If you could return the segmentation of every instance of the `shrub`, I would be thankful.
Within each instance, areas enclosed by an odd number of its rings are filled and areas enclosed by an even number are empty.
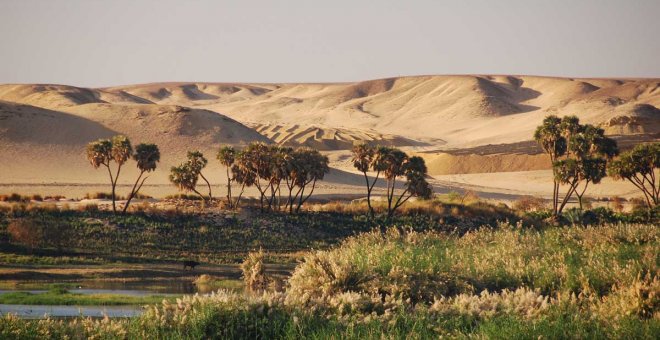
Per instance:
[[[611,208],[615,211],[621,213],[619,212],[623,212],[624,208],[623,204],[626,200],[625,199],[618,196],[615,196],[610,199],[611,204],[612,204]]]
[[[48,195],[44,197],[44,200],[53,200],[58,201],[58,200],[66,198],[65,196],[61,195]]]
[[[476,192],[472,190],[466,190],[461,197],[460,203],[463,204],[468,204],[478,202],[480,198]]]
[[[11,237],[14,241],[24,245],[32,249],[40,245],[43,241],[43,232],[42,228],[33,221],[28,219],[16,219],[10,222],[7,228],[7,230]]]
[[[449,202],[453,203],[457,203],[461,201],[462,196],[459,192],[455,191],[449,191],[445,196],[446,200]]]
[[[81,212],[82,211],[90,213],[94,213],[99,211],[99,208],[97,204],[93,203],[89,203],[85,204],[82,204],[78,206],[78,208]]]
[[[258,252],[250,252],[246,258],[240,266],[243,279],[248,290],[254,292],[262,292],[269,286],[269,279],[266,274],[263,261],[265,254],[261,248]]]
[[[71,235],[69,227],[59,221],[46,218],[25,218],[17,218],[11,221],[7,227],[7,231],[14,242],[24,245],[31,249],[38,247],[53,247],[60,249],[67,244]]]
[[[644,211],[646,211],[648,208],[646,201],[642,198],[640,197],[636,197],[629,200],[630,204],[631,204],[631,208],[633,212]]]
[[[179,194],[169,195],[165,196],[165,199],[175,199],[192,200],[196,201],[203,200],[203,198],[196,195],[180,193]]]
[[[603,207],[600,207],[585,211],[582,216],[582,220],[584,224],[591,225],[596,225],[608,223],[612,223],[617,221],[617,218],[615,214],[611,209]]]
[[[13,193],[9,195],[0,195],[0,201],[7,202],[29,202],[30,198],[29,196],[23,196],[19,194],[15,193]]]
[[[112,198],[112,193],[98,192],[94,192],[96,193],[88,193],[83,197],[86,199],[98,199],[111,200]],[[121,196],[117,195],[116,196],[116,200],[123,200],[126,198]]]

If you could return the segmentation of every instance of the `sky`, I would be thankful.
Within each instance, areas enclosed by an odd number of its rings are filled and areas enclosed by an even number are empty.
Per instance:
[[[226,82],[347,82],[407,75],[450,74],[500,74],[580,77],[660,77],[660,0],[548,0],[485,0],[429,1],[353,0],[316,1],[312,0],[231,1],[109,0],[0,0],[0,83],[53,83],[93,87],[169,81]]]

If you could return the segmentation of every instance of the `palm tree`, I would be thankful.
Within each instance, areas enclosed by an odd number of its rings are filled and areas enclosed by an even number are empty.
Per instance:
[[[374,210],[371,204],[371,195],[374,187],[380,175],[380,171],[377,172],[373,182],[370,182],[368,175],[374,159],[375,153],[375,148],[364,142],[362,142],[353,146],[352,153],[353,155],[352,160],[354,167],[363,173],[366,182],[367,192],[367,201],[370,217],[374,217]]]
[[[656,175],[657,170],[660,169],[660,143],[641,144],[636,146],[631,150],[622,154],[620,158],[610,163],[607,172],[616,180],[627,180],[637,187],[643,193],[649,209],[660,204],[660,182]]]
[[[136,146],[133,158],[137,164],[137,168],[141,171],[128,197],[122,212],[126,212],[131,201],[137,194],[148,177],[149,176],[142,177],[145,173],[154,171],[155,170],[160,159],[160,152],[157,146],[158,145],[141,143]]]
[[[208,164],[208,160],[204,157],[202,153],[198,151],[189,151],[187,154],[188,160],[178,166],[171,167],[169,180],[181,190],[188,192],[192,191],[198,195],[203,199],[210,202],[213,199],[211,191],[211,186],[208,180],[201,173],[202,169]],[[207,185],[209,190],[208,196],[202,195],[196,188],[200,176],[203,178]]]
[[[230,175],[230,171],[234,164],[236,156],[236,150],[231,146],[224,146],[218,151],[217,158],[220,162],[226,168],[227,182],[227,203],[229,208],[231,209],[234,207],[232,197],[232,186],[233,176]]]
[[[380,147],[377,152],[378,163],[382,165],[384,178],[387,179],[387,194],[386,194],[388,205],[388,217],[393,213],[393,200],[396,187],[396,181],[397,177],[404,175],[406,170],[406,164],[408,160],[408,156],[402,151],[398,149],[386,147]]]
[[[208,196],[208,200],[210,201],[213,199],[211,187],[210,183],[202,173],[203,168],[208,164],[208,161],[200,151],[188,151],[187,155],[189,167],[192,172],[200,176],[206,183],[209,191]]]
[[[300,211],[301,207],[312,195],[317,181],[323,179],[325,175],[330,171],[328,158],[322,154],[317,150],[307,148],[303,148],[296,150],[299,153],[298,160],[300,162],[299,171],[294,179],[295,184],[300,188],[294,197],[298,196],[298,203],[296,208],[296,212]],[[305,188],[311,183],[312,185],[310,192],[305,197]]]
[[[553,158],[553,177],[555,184],[555,192],[553,198],[553,212],[554,216],[560,215],[572,195],[576,195],[582,209],[583,197],[590,183],[598,184],[606,175],[606,162],[619,152],[615,141],[604,136],[604,130],[588,124],[581,125],[577,116],[567,116],[560,120],[552,115],[544,119],[544,124],[538,127],[535,138]],[[548,137],[548,139],[558,138],[560,147],[553,152],[551,144],[543,145],[546,140],[542,137]],[[568,185],[568,189],[563,199],[559,201],[559,184]],[[543,135],[543,131],[552,133]],[[579,189],[581,184],[585,184],[583,188]],[[551,122],[548,127],[547,122]]]
[[[255,180],[254,184],[260,193],[260,210],[264,212],[264,203],[266,192],[270,187],[272,154],[268,145],[258,142],[260,143],[250,143],[243,152],[243,171],[251,172],[253,175]]]
[[[121,135],[117,135],[112,138],[112,140],[102,139],[88,143],[86,150],[86,156],[92,166],[96,169],[101,166],[105,166],[107,168],[111,183],[112,191],[112,202],[113,212],[116,213],[116,186],[121,169],[127,160],[131,157],[133,150],[129,139],[125,136]],[[116,173],[113,175],[110,165],[110,161],[114,161],[117,165]]]
[[[534,138],[544,151],[546,153],[550,156],[551,163],[554,164],[560,157],[566,153],[567,144],[567,140],[562,134],[562,130],[561,126],[562,120],[555,115],[546,116],[541,125],[537,127],[534,134]],[[558,203],[559,199],[559,187],[560,183],[555,177],[553,180],[553,215],[557,216]]]
[[[203,199],[206,200],[207,198],[198,191],[196,189],[198,178],[198,173],[195,172],[188,163],[184,163],[177,166],[171,167],[170,172],[169,178],[170,182],[174,184],[180,190],[187,192],[191,191],[195,193]]]
[[[290,154],[293,150],[292,148],[273,145],[268,148],[270,161],[268,175],[269,173],[269,178],[268,178],[271,195],[268,204],[268,210],[275,208],[279,211],[281,199],[281,183],[287,175],[287,163]]]
[[[256,179],[256,174],[250,170],[248,163],[250,162],[249,157],[245,152],[237,152],[234,163],[231,170],[233,176],[233,180],[237,183],[241,185],[241,190],[238,195],[235,202],[234,207],[238,207],[240,203],[241,198],[244,192],[245,187],[250,187],[255,185]]]

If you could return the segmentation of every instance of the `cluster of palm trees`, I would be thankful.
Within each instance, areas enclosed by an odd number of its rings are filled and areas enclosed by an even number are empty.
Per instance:
[[[660,142],[654,142],[656,143],[642,144],[636,146],[631,150],[622,154],[617,160],[611,162],[608,167],[609,174],[616,180],[627,180],[637,187],[643,194],[649,208],[660,205],[660,179],[658,179],[656,173],[660,166]]]
[[[412,197],[419,197],[425,199],[431,198],[433,194],[432,186],[426,181],[427,169],[423,158],[416,156],[410,156],[399,149],[385,146],[375,146],[364,143],[355,144],[352,150],[353,156],[352,160],[354,167],[364,175],[367,192],[367,201],[370,217],[374,217],[374,209],[371,202],[373,190],[381,175],[386,179],[387,218],[390,219],[398,208]],[[404,178],[403,188],[397,194],[397,178]],[[370,180],[369,172],[376,174]]]
[[[247,187],[255,187],[259,192],[260,209],[264,211],[281,210],[287,210],[291,213],[299,211],[301,207],[311,196],[316,186],[317,181],[322,180],[329,171],[329,160],[317,150],[306,148],[294,148],[254,142],[249,144],[242,150],[237,150],[231,146],[221,147],[216,157],[225,168],[227,176],[227,189],[226,202],[228,207],[234,209],[239,206],[242,195]],[[213,200],[211,185],[201,171],[209,163],[199,151],[188,152],[188,160],[180,165],[171,168],[170,181],[182,190],[194,192],[205,200]],[[200,176],[206,182],[209,191],[208,195],[204,195],[195,189]],[[235,185],[241,186],[237,195],[233,195],[232,188]]]
[[[534,138],[549,156],[553,166],[554,181],[552,205],[552,212],[555,217],[561,214],[568,201],[574,194],[577,198],[581,209],[584,195],[590,183],[597,184],[609,174],[616,180],[627,179],[639,188],[644,193],[649,209],[658,204],[659,184],[655,177],[655,173],[659,166],[660,160],[660,143],[643,144],[624,154],[619,159],[613,160],[619,153],[616,141],[604,136],[604,130],[589,124],[580,124],[578,117],[574,116],[566,116],[562,118],[552,115],[545,118],[534,134]],[[560,198],[560,184],[569,186],[567,192]]]
[[[116,197],[116,187],[122,167],[132,158],[136,163],[139,174],[123,207],[123,212],[126,212],[132,199],[136,196],[148,177],[147,173],[154,171],[160,159],[160,152],[156,144],[152,144],[142,143],[137,145],[134,151],[129,139],[125,136],[121,135],[117,135],[110,139],[100,139],[88,144],[86,150],[86,156],[92,166],[96,169],[100,167],[105,167],[109,174],[112,190],[112,204],[113,212],[117,214]],[[116,164],[114,174],[111,166],[111,162]]]
[[[216,157],[225,169],[227,177],[227,187],[226,202],[228,208],[233,209],[238,207],[246,187],[255,187],[259,193],[260,207],[262,211],[284,210],[290,213],[298,212],[313,194],[317,184],[329,171],[329,159],[317,150],[304,147],[296,148],[254,142],[239,150],[231,146],[224,146],[219,149]],[[427,170],[423,158],[415,156],[409,156],[399,149],[381,146],[371,146],[362,142],[353,148],[353,165],[364,174],[367,190],[367,199],[370,215],[375,215],[371,200],[374,187],[382,175],[386,181],[387,217],[391,218],[396,210],[413,196],[429,199],[433,193],[432,188],[426,180]],[[106,167],[111,182],[113,211],[117,213],[116,196],[116,187],[122,167],[132,158],[139,170],[139,174],[123,207],[123,212],[127,211],[130,202],[139,192],[148,177],[148,173],[154,171],[160,159],[160,152],[155,144],[140,144],[133,148],[129,139],[121,134],[108,139],[101,139],[89,143],[86,150],[87,158],[94,168]],[[206,201],[214,200],[211,184],[203,172],[209,162],[201,151],[188,151],[187,160],[176,166],[171,167],[169,181],[184,192],[193,192]],[[209,193],[203,193],[198,190],[200,179]],[[403,177],[403,187],[398,189],[396,181]],[[237,195],[231,190],[238,185]],[[370,179],[369,172],[376,174]]]

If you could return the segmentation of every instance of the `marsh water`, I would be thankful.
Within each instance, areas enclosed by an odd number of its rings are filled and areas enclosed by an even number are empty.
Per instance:
[[[47,317],[60,318],[68,318],[81,316],[86,317],[101,318],[107,316],[112,318],[119,317],[132,317],[140,315],[143,311],[142,306],[86,306],[50,305],[29,305],[7,304],[0,304],[0,315],[4,315],[10,313],[22,318],[38,319]]]
[[[120,295],[127,296],[173,295],[202,294],[209,293],[215,289],[205,286],[198,286],[189,280],[175,279],[165,280],[113,281],[98,280],[94,281],[55,283],[47,283],[50,287],[58,285],[66,288],[70,293],[87,295],[94,294]],[[46,317],[67,318],[80,316],[89,317],[132,317],[140,315],[143,311],[143,307],[131,305],[113,306],[84,306],[62,305],[33,305],[11,304],[0,304],[0,315],[11,313],[23,318],[42,318]],[[35,284],[30,284],[28,289],[22,289],[19,283],[15,288],[7,289],[0,289],[0,295],[12,292],[27,292],[35,294],[48,292],[47,286],[35,288]]]

